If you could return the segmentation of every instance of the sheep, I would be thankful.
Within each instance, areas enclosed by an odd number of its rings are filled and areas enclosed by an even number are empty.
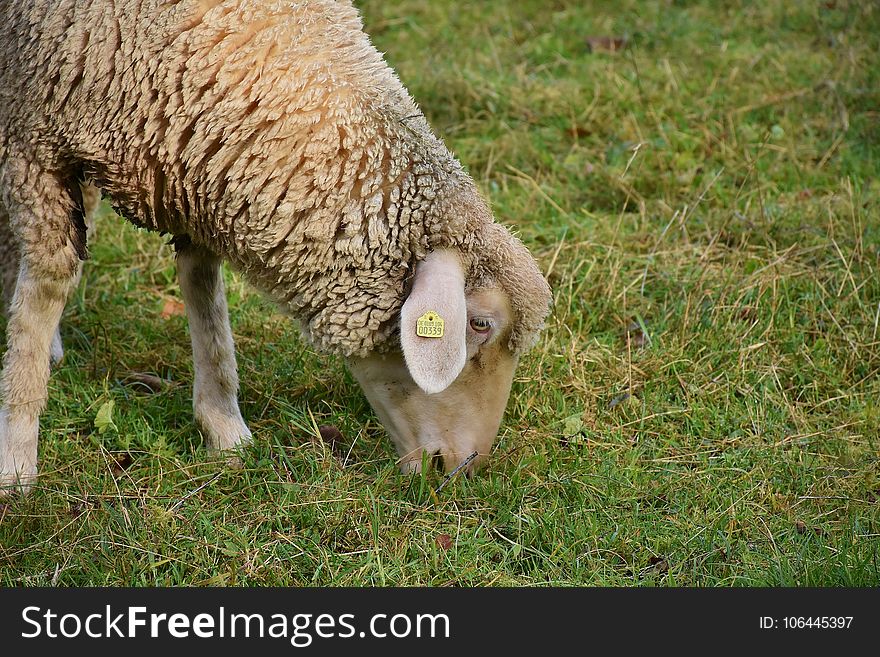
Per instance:
[[[17,272],[8,308],[7,345],[0,382],[0,488],[27,491],[36,477],[39,414],[44,406],[60,316],[88,253],[87,224],[99,189],[119,214],[138,226],[171,236],[190,333],[194,361],[193,411],[209,449],[232,453],[253,438],[239,410],[237,365],[220,267],[224,260],[298,322],[307,341],[318,350],[343,357],[396,446],[402,472],[419,471],[424,454],[439,454],[450,471],[476,452],[470,471],[486,458],[498,431],[519,357],[536,341],[549,311],[552,293],[526,246],[495,219],[471,177],[430,128],[420,109],[364,32],[361,17],[350,1],[214,0],[4,0],[0,6],[0,231],[8,236],[5,268]]]

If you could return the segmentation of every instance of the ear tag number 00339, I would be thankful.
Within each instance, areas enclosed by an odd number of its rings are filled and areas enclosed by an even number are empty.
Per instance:
[[[416,334],[421,337],[436,338],[442,337],[444,332],[444,320],[434,311],[428,311],[417,319]]]

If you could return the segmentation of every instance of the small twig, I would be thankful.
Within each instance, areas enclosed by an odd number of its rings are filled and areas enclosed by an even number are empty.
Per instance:
[[[788,92],[765,97],[757,102],[736,108],[728,113],[736,115],[750,112],[754,110],[782,103],[820,90],[825,83],[812,87],[795,90]]]
[[[878,330],[878,322],[880,322],[880,303],[878,303],[877,311],[875,314],[874,325],[872,337],[872,341],[876,339],[877,334]]]
[[[567,233],[568,227],[566,226],[563,232],[563,234],[555,251],[553,255],[550,263],[545,274],[545,278],[549,278],[553,270],[558,258],[560,252],[564,245]]]
[[[469,464],[478,456],[478,452],[475,451],[469,456],[457,467],[445,477],[444,481],[434,490],[435,494],[437,494],[448,484],[450,480]]]
[[[621,179],[625,177],[630,167],[635,159],[639,153],[641,148],[645,145],[645,142],[639,142],[632,147],[632,155],[628,161],[623,172],[620,177]]]
[[[648,255],[644,271],[643,272],[640,293],[643,296],[651,259],[655,254],[660,244],[671,226],[679,216],[679,210],[677,210],[673,213],[672,217],[661,233],[655,244]],[[684,213],[686,216],[686,208]]]
[[[222,472],[217,472],[213,477],[185,495],[172,505],[168,511],[173,512],[178,508],[188,499],[214,482],[222,475]]]
[[[506,165],[507,169],[513,172],[514,176],[513,177],[518,179],[522,182],[526,182],[532,185],[539,195],[543,198],[562,215],[566,215],[569,213],[559,205],[541,186],[536,179],[524,172],[511,165]]]

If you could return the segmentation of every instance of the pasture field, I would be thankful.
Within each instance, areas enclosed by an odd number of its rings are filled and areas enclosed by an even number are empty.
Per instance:
[[[242,411],[257,439],[236,471],[209,456],[192,418],[190,349],[170,245],[121,221],[105,205],[83,281],[62,322],[67,356],[52,375],[40,446],[41,475],[32,494],[0,504],[0,586],[155,585],[316,586],[873,586],[880,579],[880,5],[856,0],[736,0],[494,1],[366,0],[358,2],[373,40],[492,203],[499,221],[514,226],[538,260],[554,291],[554,309],[539,343],[521,363],[493,457],[478,477],[443,482],[443,474],[399,475],[392,445],[341,360],[316,353],[302,342],[295,327],[232,272],[226,274],[242,384]],[[343,436],[331,445],[317,437],[322,424],[337,426]]]

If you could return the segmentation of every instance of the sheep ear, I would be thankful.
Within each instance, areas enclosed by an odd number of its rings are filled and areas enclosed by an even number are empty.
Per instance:
[[[459,259],[453,251],[439,250],[431,253],[417,265],[411,293],[402,306],[400,328],[402,350],[407,367],[415,383],[428,394],[442,392],[456,379],[466,363],[467,354],[466,341],[467,311],[464,288],[464,276]]]

